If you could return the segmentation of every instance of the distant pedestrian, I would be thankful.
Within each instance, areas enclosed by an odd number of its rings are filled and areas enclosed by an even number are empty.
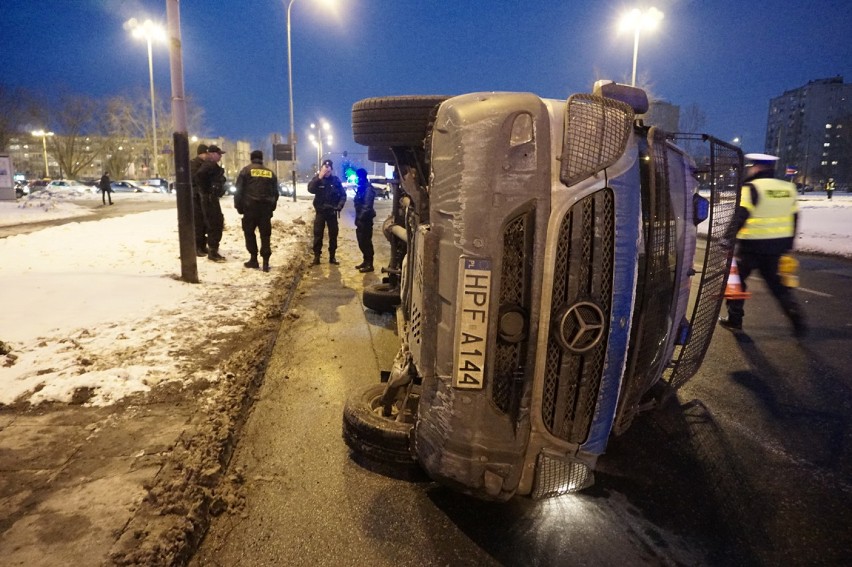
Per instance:
[[[376,192],[369,180],[365,169],[360,168],[356,171],[357,179],[357,187],[354,199],[356,235],[359,248],[362,254],[363,260],[356,268],[362,273],[373,272],[374,249],[372,244],[373,220],[376,215],[374,207]]]
[[[259,269],[258,251],[262,259],[262,270],[267,273],[270,269],[269,261],[271,254],[271,220],[279,198],[277,177],[273,171],[263,166],[263,154],[259,149],[250,153],[251,164],[243,168],[238,175],[236,182],[236,192],[234,196],[234,204],[238,213],[242,215],[242,227],[245,239],[246,248],[251,258],[243,264],[247,268]],[[261,244],[259,251],[255,231],[259,231]]]
[[[99,182],[99,189],[102,193],[102,199],[103,205],[107,205],[107,198],[109,201],[109,205],[113,204],[111,197],[112,190],[111,185],[111,180],[109,176],[109,172],[105,171]]]
[[[827,199],[830,200],[832,199],[832,196],[835,189],[835,182],[833,178],[829,178],[825,185],[825,190],[827,195]]]
[[[196,174],[198,185],[199,198],[207,232],[207,256],[209,260],[216,262],[223,262],[227,259],[218,253],[224,226],[224,219],[219,201],[224,194],[225,175],[224,170],[218,163],[225,152],[215,145],[210,145],[207,149],[205,160],[200,166]]]
[[[779,258],[792,249],[798,220],[797,198],[795,184],[774,178],[776,157],[764,154],[746,154],[746,159],[752,162],[746,170],[746,183],[742,188],[739,202],[727,235],[728,239],[736,236],[736,258],[743,291],[747,289],[746,281],[753,270],[758,270],[769,288],[793,326],[795,337],[804,337],[807,333],[804,315],[791,289],[784,285],[779,274]],[[742,330],[745,299],[727,300],[728,317],[719,319],[721,326],[736,331]]]
[[[205,162],[208,149],[207,144],[199,144],[197,148],[197,156],[190,161],[189,165],[189,169],[193,202],[193,211],[196,247],[198,257],[202,257],[207,256],[208,252],[207,243],[207,228],[200,196],[199,182],[196,176],[201,165]]]
[[[308,185],[308,192],[314,195],[313,204],[316,213],[313,228],[313,241],[314,265],[319,265],[323,244],[323,236],[326,226],[328,227],[329,247],[329,263],[334,264],[340,264],[336,257],[337,241],[339,226],[338,222],[339,214],[346,202],[346,193],[339,178],[333,175],[333,160],[324,160],[319,171],[310,181]]]

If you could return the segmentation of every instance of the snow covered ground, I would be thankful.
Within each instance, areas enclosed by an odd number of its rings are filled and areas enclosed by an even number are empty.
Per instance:
[[[165,381],[217,380],[216,370],[191,363],[190,353],[207,352],[214,356],[220,344],[250,320],[258,303],[269,292],[274,275],[242,268],[246,256],[237,214],[229,197],[221,200],[227,224],[221,251],[230,260],[222,265],[198,258],[199,284],[181,283],[176,214],[173,208],[92,222],[72,223],[0,240],[0,403],[53,401],[70,402],[77,388],[93,388],[94,394],[87,404],[106,405]],[[801,228],[796,250],[852,256],[852,195],[841,194],[829,201],[820,193],[801,197]],[[295,255],[304,254],[309,246],[303,225],[314,217],[309,202],[281,198],[273,220],[273,271]],[[92,211],[75,203],[82,197],[73,195],[20,203],[0,202],[0,226],[87,215]],[[175,199],[170,195],[119,195],[123,199]]]
[[[90,405],[106,405],[165,381],[217,380],[216,370],[190,363],[190,354],[207,353],[214,357],[220,343],[250,320],[259,301],[269,293],[277,266],[283,266],[292,256],[305,254],[307,243],[302,220],[310,221],[313,216],[309,201],[281,200],[273,218],[272,273],[246,269],[241,264],[247,259],[239,219],[230,198],[221,199],[226,227],[220,250],[229,260],[221,265],[198,257],[199,285],[181,282],[176,210],[170,208],[92,222],[70,223],[0,240],[0,405],[16,402],[70,401],[78,387],[95,389]],[[0,226],[93,214],[90,209],[76,203],[93,196],[70,196],[19,203],[0,202]],[[118,198],[175,200],[173,195],[120,194]]]

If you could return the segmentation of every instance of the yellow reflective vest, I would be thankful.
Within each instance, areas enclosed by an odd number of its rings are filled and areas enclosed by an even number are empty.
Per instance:
[[[794,237],[794,216],[797,212],[797,194],[795,186],[791,183],[782,180],[771,178],[757,178],[742,188],[739,205],[748,210],[749,216],[746,222],[737,234],[737,238],[743,240],[761,240],[790,237]],[[750,186],[755,187],[753,192]]]

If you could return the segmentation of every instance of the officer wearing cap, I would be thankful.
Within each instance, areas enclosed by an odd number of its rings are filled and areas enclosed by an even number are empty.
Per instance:
[[[741,189],[739,201],[732,223],[727,234],[728,239],[736,235],[736,246],[735,255],[744,292],[747,279],[753,270],[758,270],[772,293],[792,323],[795,337],[804,337],[807,332],[804,316],[791,290],[784,285],[778,273],[780,257],[792,249],[795,236],[798,217],[796,186],[792,183],[774,178],[777,157],[764,154],[746,154],[746,159],[750,162],[746,170],[746,183]],[[745,300],[727,300],[728,317],[720,319],[720,324],[725,328],[736,331],[742,330]]]
[[[219,201],[224,192],[224,185],[225,181],[224,170],[218,163],[225,152],[216,145],[208,145],[206,156],[195,176],[198,181],[198,192],[207,232],[207,256],[210,261],[221,262],[227,261],[219,252],[219,247],[224,227],[224,219]]]
[[[262,270],[267,273],[270,269],[269,260],[271,253],[271,220],[279,197],[277,177],[273,171],[263,166],[263,153],[259,150],[253,150],[250,155],[251,163],[241,170],[236,181],[236,192],[234,196],[234,204],[238,213],[243,215],[242,224],[246,247],[251,259],[244,263],[245,268],[259,269],[258,250],[262,259]],[[259,251],[255,234],[255,230],[259,231],[261,243]]]
[[[333,161],[328,159],[323,161],[320,170],[310,181],[308,185],[308,192],[314,195],[313,204],[316,212],[313,228],[313,239],[314,265],[319,265],[323,243],[323,234],[328,225],[329,247],[329,263],[334,264],[340,264],[335,255],[337,247],[338,228],[338,216],[346,201],[346,193],[339,178],[333,175]]]
[[[207,244],[207,229],[204,218],[201,201],[199,195],[198,182],[196,175],[201,165],[205,162],[208,146],[205,144],[199,144],[197,148],[197,156],[190,160],[189,165],[190,178],[192,189],[195,238],[197,252],[197,256],[202,257],[208,255]]]

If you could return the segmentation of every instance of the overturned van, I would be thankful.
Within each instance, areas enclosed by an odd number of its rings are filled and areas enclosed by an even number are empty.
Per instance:
[[[543,99],[531,93],[476,93],[457,96],[417,96],[364,99],[353,106],[354,140],[397,167],[393,186],[394,214],[383,225],[393,251],[384,282],[364,291],[364,305],[377,310],[396,309],[401,348],[386,379],[346,402],[342,436],[358,461],[390,473],[417,467],[434,479],[483,499],[505,500],[517,494],[540,498],[583,489],[593,483],[593,470],[611,435],[625,431],[639,412],[657,405],[697,372],[712,336],[728,272],[730,252],[723,235],[733,216],[743,168],[740,149],[703,134],[672,134],[646,125],[636,117],[648,109],[647,95],[639,89],[600,81],[591,94],[575,94],[566,101]]]

